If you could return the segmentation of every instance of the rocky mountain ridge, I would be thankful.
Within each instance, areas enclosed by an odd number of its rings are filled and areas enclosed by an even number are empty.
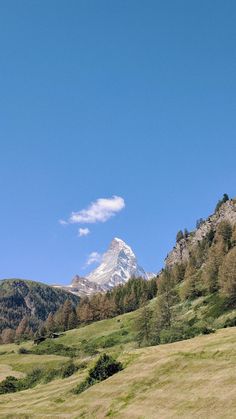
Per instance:
[[[166,267],[171,267],[177,263],[186,262],[190,255],[191,250],[196,244],[202,240],[209,234],[211,230],[215,231],[218,224],[224,221],[229,221],[232,225],[236,224],[236,199],[231,199],[226,202],[222,204],[218,210],[214,214],[210,216],[205,220],[203,220],[198,228],[180,240],[176,242],[176,244],[166,257],[165,262]]]

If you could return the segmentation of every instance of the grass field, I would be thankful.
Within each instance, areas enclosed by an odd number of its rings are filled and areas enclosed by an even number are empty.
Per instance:
[[[119,358],[125,365],[125,369],[107,380],[95,385],[80,395],[75,395],[70,392],[85,376],[88,371],[82,370],[65,379],[56,379],[46,384],[39,384],[33,388],[19,392],[0,396],[0,418],[104,418],[109,417],[122,418],[206,418],[236,418],[236,401],[235,396],[236,374],[236,328],[219,329],[215,334],[204,336],[199,336],[193,339],[160,346],[137,349],[133,341],[132,322],[137,313],[130,313],[116,318],[98,322],[80,329],[76,329],[68,332],[56,341],[68,346],[79,347],[82,341],[86,340],[95,342],[100,351],[110,352]],[[66,357],[50,355],[18,354],[19,345],[1,345],[0,350],[0,373],[2,378],[7,375],[21,376],[34,367],[43,366],[57,367],[67,361]],[[119,336],[117,343],[111,347],[103,348],[98,345],[104,343],[104,339]],[[92,365],[94,361],[93,357],[87,356],[88,366]],[[74,362],[79,362],[86,356],[81,354]],[[33,344],[28,342],[22,346],[30,348]]]

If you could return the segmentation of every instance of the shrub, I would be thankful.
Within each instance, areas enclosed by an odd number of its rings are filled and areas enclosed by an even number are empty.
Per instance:
[[[0,394],[10,393],[15,392],[18,390],[17,383],[18,385],[18,381],[15,377],[11,376],[7,376],[0,384]]]
[[[105,379],[122,370],[122,364],[114,359],[114,358],[106,354],[102,354],[104,355],[101,355],[94,367],[89,371],[89,376],[92,380],[99,381],[105,380]]]
[[[77,355],[78,355],[78,349],[64,345],[60,343],[57,343],[51,340],[47,340],[37,345],[39,346],[34,347],[31,352],[35,354],[41,355],[42,354],[53,354],[65,356],[69,357],[73,357]]]
[[[43,377],[43,382],[46,383],[50,382],[54,379],[60,376],[61,374],[61,370],[59,369],[55,369],[51,368],[51,369],[46,370]]]
[[[98,354],[97,346],[94,342],[90,342],[86,340],[83,340],[81,343],[81,348],[83,352],[87,355],[93,356],[94,355]]]
[[[88,377],[83,381],[74,389],[74,393],[79,394],[84,391],[91,386],[96,383],[104,380],[118,372],[122,370],[123,368],[122,364],[109,355],[105,354],[104,354],[100,356],[100,357],[93,368],[91,369],[90,369]]]
[[[228,318],[223,322],[224,323],[220,326],[224,328],[231,327],[235,327],[236,325],[236,319],[235,317],[233,318]]]
[[[18,350],[18,354],[29,354],[30,352],[27,348],[23,347],[20,347]]]
[[[154,338],[152,342],[152,344],[165,344],[183,340],[190,339],[198,335],[203,334],[208,334],[213,333],[216,331],[203,322],[194,325],[194,324],[185,323],[173,325],[171,328],[161,330],[158,335],[159,336],[154,336]]]
[[[57,377],[65,378],[70,376],[76,372],[79,369],[85,368],[87,364],[82,363],[78,366],[71,362],[66,364],[59,368],[55,368],[47,369],[36,368],[29,372],[26,377],[18,379],[14,378],[16,377],[9,376],[4,380],[0,383],[0,394],[11,393],[18,391],[25,390],[31,388],[35,386],[40,382],[48,383]]]
[[[91,381],[90,381],[88,377],[87,378],[77,385],[77,387],[72,391],[76,394],[79,394],[86,390],[87,389],[92,385],[93,385]]]
[[[23,378],[18,380],[18,390],[22,390],[27,389],[33,387],[43,378],[44,374],[44,370],[41,368],[35,368],[30,372],[28,373],[26,377]]]
[[[224,296],[222,296],[217,293],[207,297],[207,299],[208,307],[204,315],[204,316],[206,320],[210,318],[216,319],[222,315],[226,312],[231,308],[231,303],[230,299]]]
[[[74,374],[78,369],[78,367],[72,362],[69,363],[63,366],[61,370],[61,374],[62,378],[65,378],[70,376]]]

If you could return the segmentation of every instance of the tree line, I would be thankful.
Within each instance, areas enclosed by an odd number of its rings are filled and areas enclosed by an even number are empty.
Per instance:
[[[46,320],[38,322],[37,328],[32,323],[32,319],[28,316],[23,317],[16,329],[10,328],[3,329],[1,336],[1,343],[8,343],[45,335],[56,332],[61,332],[75,328],[96,321],[113,317],[128,312],[135,310],[142,306],[147,301],[155,297],[157,292],[157,279],[154,278],[147,281],[141,278],[131,278],[126,284],[120,285],[105,293],[98,293],[88,297],[81,298],[79,304],[75,305],[72,301],[68,299],[64,302],[59,309],[54,312],[50,312]]]
[[[171,267],[167,267],[163,270],[158,279],[158,290],[156,302],[151,309],[148,305],[144,306],[140,312],[136,322],[137,339],[139,346],[169,342],[195,336],[200,333],[207,333],[211,331],[211,324],[214,320],[210,318],[201,322],[197,319],[192,318],[188,323],[182,317],[181,306],[190,302],[199,297],[211,297],[215,304],[213,316],[218,316],[229,310],[236,308],[236,226],[226,219],[218,223],[217,227],[209,231],[202,240],[190,249],[190,256],[187,262],[179,263]],[[217,207],[217,212],[226,198],[225,196]],[[236,325],[236,319],[232,319],[231,325]]]

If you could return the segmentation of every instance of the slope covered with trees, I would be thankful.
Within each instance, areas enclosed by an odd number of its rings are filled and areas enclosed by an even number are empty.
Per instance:
[[[26,334],[34,333],[47,318],[50,313],[55,313],[62,304],[68,299],[73,306],[77,305],[79,301],[79,297],[59,289],[56,289],[44,284],[36,282],[17,279],[1,280],[0,282],[0,334],[2,331],[3,339],[6,341],[11,341],[14,337],[15,333],[19,336]]]
[[[235,310],[236,306],[236,200],[228,200],[227,194],[218,202],[214,215],[205,221],[198,222],[196,230],[190,233],[177,234],[177,244],[171,255],[167,260],[167,264],[160,275],[158,281],[158,288],[157,299],[152,311],[147,315],[147,308],[143,308],[137,323],[139,345],[165,343],[192,337],[200,333],[210,333],[217,327],[236,326]],[[225,319],[220,322],[219,320],[224,314],[228,314]],[[189,310],[188,316],[185,315]]]

